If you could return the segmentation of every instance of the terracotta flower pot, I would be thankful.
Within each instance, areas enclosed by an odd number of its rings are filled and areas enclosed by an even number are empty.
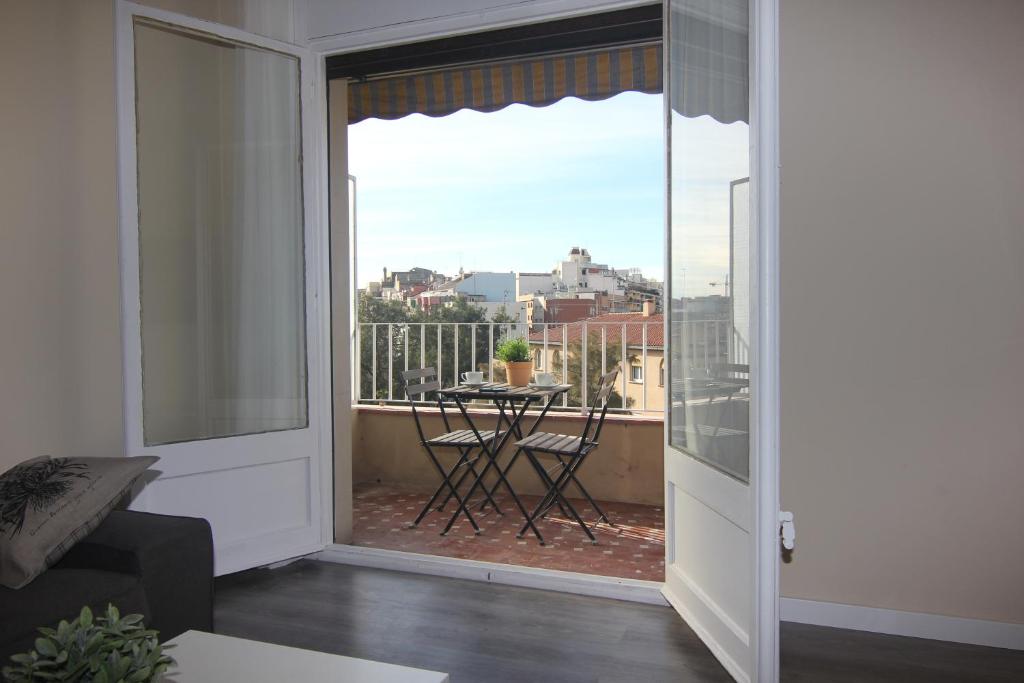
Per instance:
[[[517,386],[527,386],[531,380],[533,369],[533,361],[509,362],[505,361],[508,385]]]

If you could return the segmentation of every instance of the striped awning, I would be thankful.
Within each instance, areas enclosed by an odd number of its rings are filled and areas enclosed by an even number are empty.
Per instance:
[[[462,109],[492,112],[516,103],[539,107],[546,106],[569,96],[592,101],[606,99],[626,91],[662,93],[662,48],[660,44],[638,46],[619,47],[555,56],[545,56],[500,63],[435,70],[420,73],[380,77],[365,81],[349,80],[348,111],[350,124],[370,118],[395,119],[416,113],[439,118]]]

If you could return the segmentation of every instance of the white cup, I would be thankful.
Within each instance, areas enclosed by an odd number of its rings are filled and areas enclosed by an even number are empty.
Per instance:
[[[534,375],[534,383],[539,386],[553,386],[556,382],[555,377],[553,373],[543,372],[536,372]]]
[[[468,371],[462,373],[461,377],[464,382],[468,384],[483,384],[483,371]]]

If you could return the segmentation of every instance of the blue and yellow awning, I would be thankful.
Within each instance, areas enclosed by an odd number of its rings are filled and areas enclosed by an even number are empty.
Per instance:
[[[662,93],[662,48],[660,44],[611,48],[565,55],[540,57],[482,65],[457,67],[410,74],[401,74],[362,81],[349,81],[348,94],[349,124],[369,118],[396,119],[414,113],[435,117],[445,116],[461,109],[492,112],[516,103],[539,107],[546,106],[569,96],[593,101],[606,99],[625,91]]]

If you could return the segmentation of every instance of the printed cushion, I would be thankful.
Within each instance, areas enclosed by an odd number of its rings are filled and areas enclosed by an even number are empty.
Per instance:
[[[0,475],[0,585],[20,589],[56,562],[78,541],[93,531],[128,492],[130,487],[145,470],[157,461],[157,457],[55,458],[44,457],[27,460]]]

